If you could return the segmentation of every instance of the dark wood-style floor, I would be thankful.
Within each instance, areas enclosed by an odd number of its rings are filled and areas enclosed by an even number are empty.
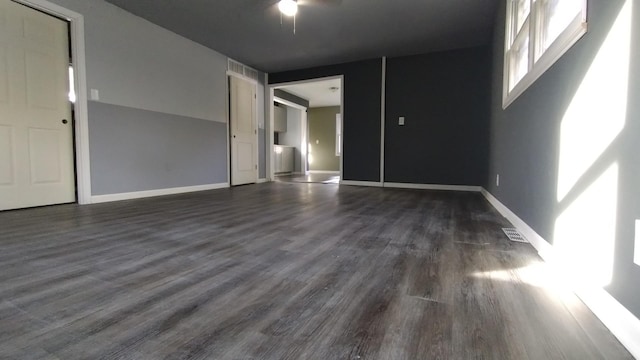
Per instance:
[[[509,225],[479,194],[363,188],[330,185],[278,183],[88,206],[64,205],[0,213],[0,359],[599,359],[632,358],[572,294],[544,285],[550,279],[531,245],[508,242],[500,228]]]
[[[310,173],[305,175],[297,174],[285,174],[276,176],[276,181],[284,182],[305,183],[337,184],[340,182],[340,175],[338,171],[334,173]]]

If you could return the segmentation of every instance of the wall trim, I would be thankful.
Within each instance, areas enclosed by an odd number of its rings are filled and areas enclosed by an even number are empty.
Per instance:
[[[456,185],[426,184],[410,183],[404,183],[384,182],[383,187],[394,188],[412,189],[431,190],[459,191],[479,192],[483,189],[480,186]]]
[[[363,181],[341,180],[339,184],[342,185],[353,186],[374,187],[382,187],[382,183],[381,182]]]
[[[256,183],[265,183],[270,181],[266,178],[259,178]]]
[[[606,291],[603,288],[597,287],[574,289],[575,293],[584,303],[602,322],[630,353],[636,358],[640,359],[640,320],[636,317]],[[489,202],[501,214],[515,226],[525,236],[538,252],[544,261],[549,262],[553,257],[553,246],[538,234],[526,223],[490,193],[486,190],[482,188],[481,192]]]
[[[482,188],[481,192],[491,205],[503,216],[508,220],[520,231],[539,253],[542,258],[546,260],[549,260],[553,251],[552,246],[541,236],[526,223],[490,193],[486,190]]]
[[[382,59],[381,80],[381,114],[380,125],[381,129],[380,142],[380,181],[384,188],[385,180],[385,135],[386,113],[386,79],[387,57],[383,55]]]
[[[92,196],[92,203],[101,203],[125,200],[135,199],[159,196],[169,195],[201,191],[225,188],[229,188],[229,183],[218,183],[216,184],[211,184],[172,188],[141,191],[133,192],[99,195]]]
[[[340,173],[339,171],[325,170],[309,170],[308,173],[313,174],[332,174],[339,175]]]

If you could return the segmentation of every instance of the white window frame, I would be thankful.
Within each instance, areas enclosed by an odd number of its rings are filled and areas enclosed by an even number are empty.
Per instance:
[[[582,0],[582,10],[557,37],[546,50],[542,50],[542,20],[544,16],[542,4],[549,0],[530,0],[530,13],[522,28],[528,27],[529,33],[529,61],[527,73],[510,89],[510,84],[512,56],[512,44],[516,44],[515,40],[518,35],[515,28],[516,16],[516,0],[507,0],[505,35],[503,79],[503,110],[514,101],[579,40],[587,31],[587,0]]]

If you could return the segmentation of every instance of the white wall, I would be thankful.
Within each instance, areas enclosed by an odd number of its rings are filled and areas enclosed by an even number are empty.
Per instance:
[[[85,19],[85,27],[88,89],[99,89],[100,102],[146,110],[215,121],[226,122],[226,79],[227,57],[219,53],[180,36],[101,0],[49,0],[64,7],[82,14]]]
[[[302,116],[302,110],[287,106],[286,108],[287,112],[287,131],[279,134],[279,143],[283,145],[295,146],[294,157],[295,161],[294,172],[298,173],[302,172],[301,156]]]

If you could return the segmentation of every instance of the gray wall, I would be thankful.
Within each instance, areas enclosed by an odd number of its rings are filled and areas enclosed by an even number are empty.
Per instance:
[[[340,75],[344,75],[344,88],[343,119],[344,123],[343,180],[380,182],[380,156],[381,148],[380,143],[381,133],[380,124],[382,64],[381,58],[363,61],[276,73],[269,75],[269,83],[273,84]]]
[[[90,112],[89,125],[91,142],[92,188],[94,195],[99,195],[175,187],[175,183],[184,186],[221,183],[227,182],[227,174],[224,170],[227,163],[226,142],[226,124],[223,123],[96,102],[90,102]]]
[[[613,275],[612,283],[605,288],[608,292],[636,316],[640,316],[640,266],[633,263],[634,241],[634,223],[640,216],[640,157],[640,94],[640,21],[640,1],[634,0],[633,25],[628,88],[608,88],[606,81],[589,82],[594,71],[602,69],[605,80],[627,68],[619,65],[620,55],[614,55],[612,64],[598,63],[604,54],[599,52],[624,4],[622,0],[601,1],[589,0],[588,5],[588,33],[511,105],[504,110],[501,106],[501,98],[505,11],[502,7],[497,20],[494,40],[490,162],[486,188],[542,236],[552,243],[569,240],[577,244],[573,257],[581,257],[580,239],[558,239],[554,237],[556,219],[576,201],[613,164],[618,164],[617,202]],[[594,122],[604,124],[611,122],[616,111],[627,112],[625,127],[585,171],[566,197],[558,201],[559,156],[562,138],[561,128],[564,117],[579,89],[594,94],[589,100],[581,105],[585,127]],[[612,109],[610,102],[601,102],[612,92],[628,98],[627,109]],[[585,226],[587,230],[595,224],[584,221],[576,226],[576,231]],[[495,177],[499,172],[501,180],[500,186],[496,186]],[[596,206],[582,210],[598,212]],[[602,118],[591,118],[600,113],[603,108]],[[579,129],[573,136],[583,136]],[[602,260],[592,262],[595,267]]]
[[[89,89],[99,89],[100,99],[89,103],[89,138],[91,161],[92,193],[96,195],[226,182],[227,168],[226,110],[227,104],[226,79],[227,57],[177,35],[101,0],[51,0],[60,5],[83,15],[85,21],[87,84]],[[168,143],[173,147],[173,152],[167,149]]]
[[[309,165],[309,170],[340,171],[340,157],[335,155],[336,137],[336,114],[340,114],[340,106],[333,107],[329,107],[309,108],[308,113],[309,137],[308,141],[310,145],[310,155],[313,160]]]
[[[54,0],[53,2],[82,14],[85,21],[87,75],[88,87],[100,90],[100,102],[196,118],[226,122],[226,78],[227,58],[223,55],[162,28],[101,0]]]
[[[387,59],[386,82],[385,163],[385,182],[458,185],[483,185],[486,178],[489,142],[489,113],[491,74],[490,70],[491,56],[489,47],[478,47],[466,49]],[[400,126],[397,119],[401,116],[405,117],[405,126]]]

